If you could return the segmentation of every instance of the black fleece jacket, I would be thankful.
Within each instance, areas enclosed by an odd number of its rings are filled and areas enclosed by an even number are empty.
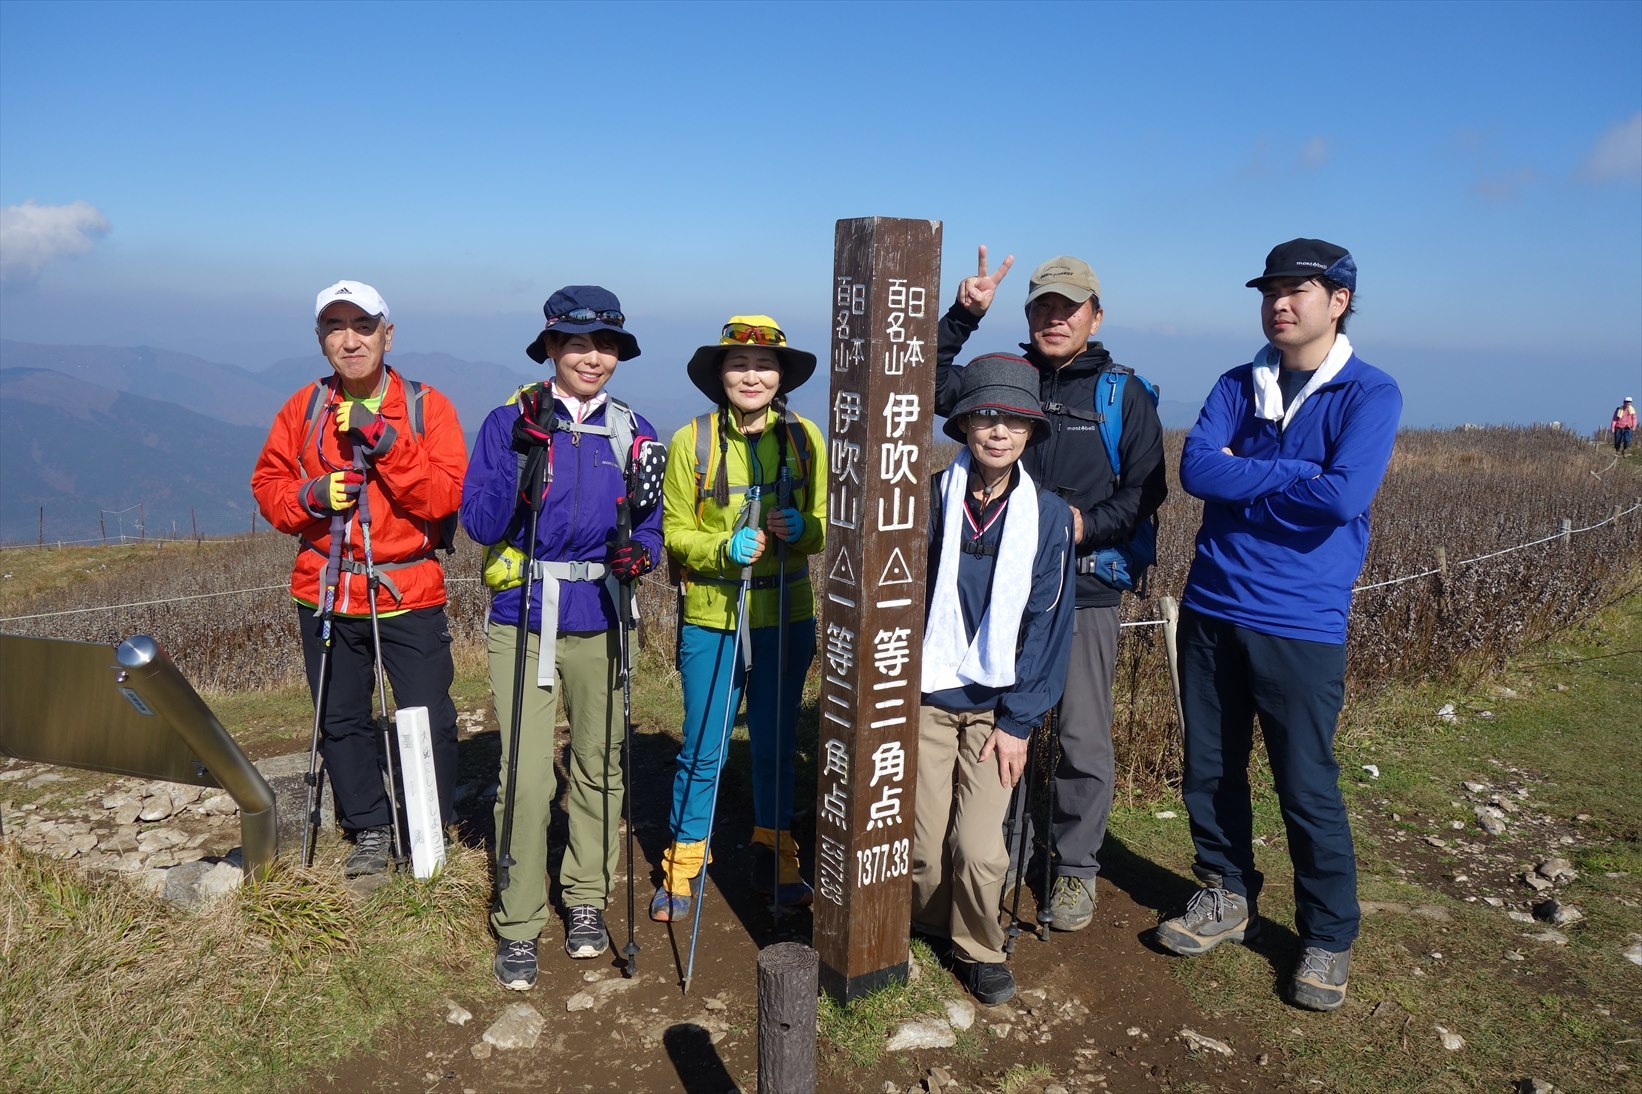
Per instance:
[[[1022,461],[1033,478],[1081,512],[1084,532],[1076,550],[1080,559],[1098,549],[1127,542],[1143,521],[1157,511],[1167,494],[1161,423],[1151,399],[1137,382],[1123,385],[1123,430],[1118,444],[1122,475],[1114,475],[1095,421],[1068,415],[1062,408],[1093,411],[1098,374],[1114,361],[1099,341],[1092,341],[1082,354],[1058,370],[1048,366],[1029,343],[1022,345],[1024,356],[1040,370],[1040,399],[1051,426],[1048,436],[1028,447]],[[981,320],[956,302],[943,316],[939,326],[936,375],[936,413],[947,417],[960,400],[962,381],[961,369],[953,364],[968,338],[978,329]],[[1078,574],[1075,604],[1077,608],[1119,605],[1122,594],[1092,574]]]

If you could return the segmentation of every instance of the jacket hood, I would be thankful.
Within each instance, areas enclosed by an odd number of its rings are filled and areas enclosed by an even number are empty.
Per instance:
[[[1091,341],[1081,353],[1065,366],[1057,370],[1063,376],[1093,375],[1114,362],[1113,358],[1100,341]],[[1052,368],[1030,342],[1020,344],[1025,358],[1041,371]]]

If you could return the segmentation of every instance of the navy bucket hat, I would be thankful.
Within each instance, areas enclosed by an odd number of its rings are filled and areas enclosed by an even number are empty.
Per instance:
[[[577,334],[607,331],[615,335],[618,343],[617,361],[625,361],[641,355],[637,339],[624,328],[625,319],[619,300],[615,294],[599,286],[569,285],[553,293],[543,306],[546,322],[543,330],[524,352],[539,365],[547,361],[546,335],[550,333]]]

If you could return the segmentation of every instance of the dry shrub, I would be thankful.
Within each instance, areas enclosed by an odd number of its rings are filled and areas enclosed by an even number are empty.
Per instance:
[[[1612,466],[1607,452],[1558,429],[1507,428],[1403,432],[1374,508],[1370,551],[1361,584],[1368,585],[1433,569],[1437,546],[1445,547],[1450,572],[1361,592],[1355,599],[1350,635],[1348,681],[1353,693],[1394,681],[1488,667],[1638,586],[1640,513],[1632,513],[1604,527],[1465,566],[1463,560],[1547,536],[1566,518],[1578,529],[1636,503],[1640,478],[1630,465]],[[229,541],[156,544],[154,558],[12,608],[16,615],[151,600],[157,604],[0,625],[19,632],[112,643],[139,632],[155,636],[202,691],[278,687],[301,682],[301,663],[292,605],[285,589],[295,544],[289,537],[265,534]],[[1159,627],[1125,627],[1120,641],[1115,692],[1118,772],[1133,786],[1148,789],[1178,774],[1178,730]],[[1160,619],[1159,597],[1180,595],[1187,576],[1202,504],[1180,490],[1176,465],[1184,432],[1172,431],[1166,436],[1171,493],[1161,512],[1159,555],[1146,600],[1126,596],[1122,613],[1129,623]],[[477,578],[480,550],[464,538],[446,564],[457,662],[472,671],[484,671],[482,624],[489,595]],[[672,664],[677,620],[675,592],[663,568],[639,582],[640,650],[653,663]],[[269,586],[274,590],[183,601],[186,595]],[[820,560],[810,570],[819,588]]]

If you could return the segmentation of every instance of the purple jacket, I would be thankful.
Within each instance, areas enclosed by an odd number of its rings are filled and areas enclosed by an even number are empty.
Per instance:
[[[538,521],[535,557],[540,560],[605,562],[617,523],[617,501],[626,490],[610,439],[600,435],[555,431],[551,438],[551,480]],[[517,494],[518,462],[511,445],[512,426],[520,411],[516,402],[491,410],[480,428],[464,481],[459,519],[470,538],[485,545],[505,540],[523,552],[526,543],[525,512]],[[560,582],[558,631],[601,631],[617,625],[613,607],[603,581]],[[660,505],[647,512],[634,514],[633,539],[647,550],[653,561],[663,557]],[[489,619],[503,625],[518,625],[522,586],[495,593]],[[540,628],[539,582],[530,603],[529,628]],[[655,436],[651,423],[635,413],[634,438]],[[608,401],[583,424],[605,426]],[[569,411],[556,399],[553,408],[560,421],[570,422]]]

